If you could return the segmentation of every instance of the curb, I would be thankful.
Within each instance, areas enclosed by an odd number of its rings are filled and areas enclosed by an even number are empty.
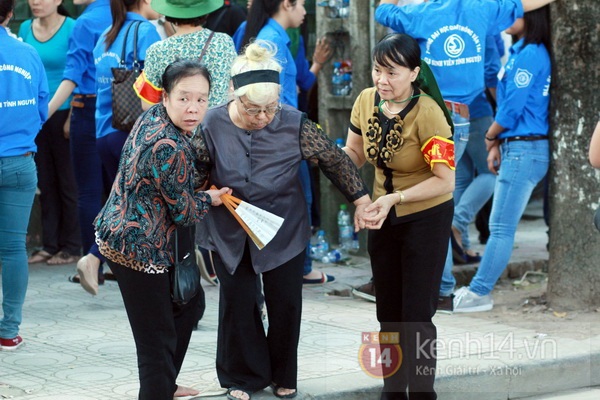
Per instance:
[[[456,374],[448,375],[441,374],[436,379],[436,391],[440,400],[495,400],[520,399],[557,392],[596,386],[600,385],[600,350],[592,353],[546,361],[535,361],[510,365],[502,362],[491,363],[477,373]],[[301,381],[299,386],[303,389],[299,394],[298,399],[330,400],[379,400],[382,386],[381,381],[370,378],[362,372],[354,374]],[[441,360],[437,366],[443,370],[452,360]],[[469,371],[468,364],[454,366],[456,370]]]

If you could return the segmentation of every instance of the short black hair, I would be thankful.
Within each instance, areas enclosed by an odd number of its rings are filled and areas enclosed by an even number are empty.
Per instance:
[[[204,15],[202,16],[191,18],[177,18],[173,17],[165,16],[165,20],[176,25],[180,24],[183,25],[190,25],[195,27],[199,26],[203,26],[206,22],[208,17],[208,15]]]
[[[206,67],[199,61],[194,59],[176,59],[173,63],[169,64],[163,73],[161,79],[164,92],[170,94],[174,86],[183,78],[200,75],[207,79],[210,90],[211,84],[211,78],[210,73]]]
[[[15,4],[15,0],[0,0],[0,23],[4,23],[10,12],[13,11]]]
[[[413,70],[421,65],[421,50],[416,40],[409,35],[398,33],[390,33],[383,37],[374,48],[372,52],[372,60],[381,65],[388,68],[392,67],[391,63],[393,63]]]

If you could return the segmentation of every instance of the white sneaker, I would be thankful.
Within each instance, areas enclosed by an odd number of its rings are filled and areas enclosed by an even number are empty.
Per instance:
[[[454,313],[462,313],[490,311],[493,307],[493,300],[491,294],[480,296],[473,292],[467,287],[463,287],[454,292]]]

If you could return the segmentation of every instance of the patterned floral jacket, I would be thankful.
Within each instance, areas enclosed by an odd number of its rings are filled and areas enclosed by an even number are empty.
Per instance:
[[[124,145],[117,175],[107,202],[95,220],[96,238],[102,254],[110,260],[129,267],[149,273],[161,273],[174,264],[172,244],[176,225],[188,226],[197,222],[205,216],[211,203],[211,197],[200,190],[208,176],[208,154],[199,128],[194,132],[183,132],[171,122],[163,105],[157,104],[148,110],[137,122]]]

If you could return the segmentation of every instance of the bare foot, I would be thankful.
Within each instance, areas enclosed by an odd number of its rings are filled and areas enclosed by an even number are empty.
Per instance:
[[[231,390],[230,390],[227,392],[228,396],[229,399],[229,395],[230,396],[236,399],[245,400],[249,400],[250,398],[250,394],[242,390],[237,389]]]
[[[306,275],[303,276],[304,279],[321,279],[322,277],[322,272],[318,270],[314,269],[312,271]]]
[[[465,250],[463,251],[468,255],[472,257],[475,257],[479,255],[478,253],[470,249]]]
[[[463,247],[462,240],[462,236],[458,229],[453,226],[452,227],[452,234],[454,235],[456,242],[460,244],[461,247]],[[478,253],[470,249],[465,249],[463,248],[464,253],[470,256],[471,257],[477,257]]]
[[[279,396],[287,396],[296,392],[296,389],[290,389],[281,387],[277,387],[276,391],[276,395]]]
[[[178,397],[195,396],[201,393],[197,390],[187,387],[178,385],[177,388],[176,392],[174,393],[173,397]]]

